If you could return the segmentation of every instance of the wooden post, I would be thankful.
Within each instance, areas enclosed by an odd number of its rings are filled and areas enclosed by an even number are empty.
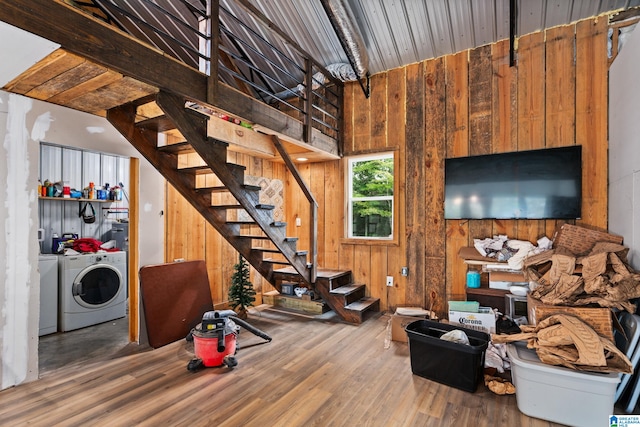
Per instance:
[[[130,158],[129,175],[130,173],[129,210],[129,249],[128,254],[129,258],[128,269],[129,309],[129,341],[135,342],[139,342],[140,334],[139,327],[140,313],[138,309],[140,300],[138,276],[139,254],[139,206],[140,162],[138,158]]]
[[[209,10],[208,10],[210,34],[210,58],[209,75],[207,87],[207,99],[209,103],[213,104],[218,94],[218,68],[219,46],[220,41],[219,32],[219,0],[209,0],[208,4]]]
[[[305,113],[304,120],[304,142],[310,143],[312,138],[313,124],[313,64],[310,58],[306,58],[305,61],[306,75],[305,73],[306,96],[304,104],[304,109]]]

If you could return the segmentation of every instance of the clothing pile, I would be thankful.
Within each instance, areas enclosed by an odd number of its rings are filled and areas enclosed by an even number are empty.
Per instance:
[[[551,249],[553,242],[545,236],[537,241],[537,247],[530,242],[518,240],[510,239],[505,235],[496,235],[492,238],[478,239],[474,239],[474,246],[479,253],[483,256],[496,259],[496,261],[508,263],[510,268],[514,270],[521,270],[525,259],[529,257]]]
[[[73,250],[74,250],[80,253],[93,253],[101,251],[114,252],[119,251],[119,249],[114,247],[110,247],[102,242],[96,239],[90,238],[81,238],[75,240],[73,244]]]

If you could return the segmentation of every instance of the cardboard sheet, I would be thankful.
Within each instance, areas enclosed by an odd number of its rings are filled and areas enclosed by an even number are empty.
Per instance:
[[[469,263],[480,264],[503,264],[507,266],[507,262],[499,262],[494,258],[482,256],[475,247],[461,247],[458,252],[458,257],[464,260]]]
[[[621,245],[623,241],[622,236],[611,234],[603,230],[599,230],[570,224],[563,224],[557,234],[554,240],[554,248],[558,250],[562,253],[568,252],[576,256],[580,256],[589,253],[597,242],[610,242]]]
[[[529,294],[527,297],[528,316],[529,324],[534,326],[546,318],[556,314],[565,314],[577,317],[594,329],[597,334],[610,340],[613,340],[613,326],[612,313],[609,308],[591,307],[575,307],[551,305],[546,305],[534,298]]]
[[[151,347],[157,348],[186,337],[193,327],[200,323],[204,312],[213,310],[213,305],[205,262],[199,260],[164,264],[141,267],[139,274],[142,300],[147,329],[149,343]]]
[[[492,343],[504,343],[527,340],[529,348],[534,348],[542,362],[552,365],[561,365],[572,369],[596,372],[611,372],[632,373],[633,369],[630,361],[626,355],[616,348],[612,341],[600,336],[588,325],[576,317],[564,314],[555,314],[540,322],[535,326],[521,326],[523,333],[510,335],[502,334],[492,336]]]

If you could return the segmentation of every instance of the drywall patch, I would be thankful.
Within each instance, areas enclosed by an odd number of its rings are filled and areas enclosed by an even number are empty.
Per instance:
[[[105,132],[105,128],[100,126],[89,126],[85,129],[91,134],[101,134]]]
[[[7,164],[1,165],[0,170],[6,171],[6,184],[3,190],[5,194],[3,210],[5,233],[4,295],[2,301],[2,350],[1,359],[2,363],[1,382],[2,389],[19,384],[27,378],[30,357],[29,352],[30,333],[29,328],[31,273],[29,243],[30,230],[33,225],[31,218],[31,207],[35,202],[35,191],[29,183],[28,131],[26,125],[27,113],[32,109],[32,101],[28,98],[12,94],[9,96],[6,134],[3,143],[3,160]]]
[[[39,142],[45,139],[46,132],[49,130],[51,122],[53,121],[50,111],[40,115],[36,120],[32,128],[31,139],[37,142]]]

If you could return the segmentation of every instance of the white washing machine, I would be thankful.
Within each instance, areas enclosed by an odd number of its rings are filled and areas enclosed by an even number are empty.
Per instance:
[[[110,252],[106,253],[84,254],[70,256],[61,256],[59,263],[59,330],[65,332],[89,326],[124,317],[126,313],[126,290],[127,286],[126,263],[126,252]]]

